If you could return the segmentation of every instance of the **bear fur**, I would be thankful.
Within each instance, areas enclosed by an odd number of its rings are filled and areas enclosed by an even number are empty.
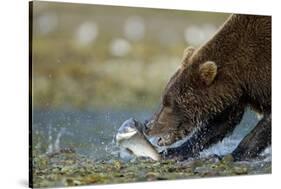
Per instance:
[[[146,134],[159,137],[158,145],[169,145],[183,138],[188,136],[189,139],[179,147],[168,149],[167,157],[177,157],[184,158],[193,157],[198,155],[200,151],[221,140],[232,132],[242,119],[245,110],[248,106],[258,113],[263,115],[263,117],[256,126],[241,142],[232,154],[236,160],[249,159],[256,157],[264,148],[271,144],[271,16],[260,16],[235,14],[230,16],[214,36],[206,43],[196,50],[191,47],[187,48],[184,52],[181,66],[170,79],[163,92],[160,109],[156,112],[152,121],[147,126]]]

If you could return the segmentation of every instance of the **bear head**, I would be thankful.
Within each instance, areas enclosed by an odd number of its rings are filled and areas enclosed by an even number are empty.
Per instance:
[[[237,83],[239,82],[235,82],[233,77],[227,69],[220,68],[213,60],[204,60],[197,56],[197,52],[191,46],[184,51],[182,63],[180,67],[170,79],[165,88],[163,93],[159,110],[154,115],[151,121],[146,126],[146,134],[149,136],[159,136],[158,145],[169,145],[183,138],[191,135],[198,129],[211,123],[215,125],[214,119],[224,113],[227,108],[238,103],[240,96],[239,96],[242,92],[238,90]]]

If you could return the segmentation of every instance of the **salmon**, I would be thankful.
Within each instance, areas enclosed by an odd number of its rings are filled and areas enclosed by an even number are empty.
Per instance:
[[[145,136],[143,132],[144,125],[140,122],[132,118],[130,118],[124,122],[118,130],[117,134],[116,135],[116,141],[118,146],[125,149],[136,156],[144,157],[148,157],[156,161],[160,160],[162,158],[154,147]]]

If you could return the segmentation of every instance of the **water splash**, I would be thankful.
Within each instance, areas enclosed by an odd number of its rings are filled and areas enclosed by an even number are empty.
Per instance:
[[[48,147],[46,153],[48,154],[53,152],[53,148],[52,137],[52,125],[49,125],[48,130]]]
[[[49,125],[48,134],[48,147],[46,153],[47,154],[53,154],[51,153],[59,152],[61,148],[60,144],[61,138],[63,135],[67,133],[66,130],[66,128],[61,128],[59,132],[58,132],[56,137],[54,141],[52,135],[53,131],[56,131],[56,129],[53,129],[51,125]]]
[[[59,151],[60,147],[60,139],[62,135],[63,134],[64,134],[66,129],[65,128],[61,128],[60,132],[57,134],[57,137],[54,143],[54,151]]]

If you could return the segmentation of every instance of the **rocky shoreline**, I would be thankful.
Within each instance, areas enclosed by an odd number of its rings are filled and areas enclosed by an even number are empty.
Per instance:
[[[258,160],[250,162],[233,162],[232,156],[226,156],[221,160],[215,157],[211,157],[178,162],[171,160],[166,160],[157,162],[146,159],[136,159],[132,161],[125,162],[113,157],[112,159],[104,160],[94,160],[88,157],[71,152],[59,153],[52,156],[44,155],[33,157],[33,187],[49,187],[72,186],[95,184],[104,184],[123,183],[149,181],[183,179],[210,177],[227,176],[262,174],[271,174],[271,160],[268,161]]]

